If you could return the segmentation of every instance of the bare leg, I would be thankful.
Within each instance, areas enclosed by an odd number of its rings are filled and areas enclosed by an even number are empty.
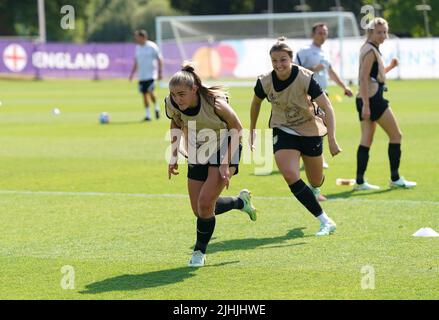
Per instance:
[[[388,154],[391,174],[390,177],[392,181],[396,181],[400,179],[399,173],[399,169],[401,156],[401,145],[402,135],[392,111],[390,106],[383,114],[377,122],[381,126],[388,136],[389,138]]]

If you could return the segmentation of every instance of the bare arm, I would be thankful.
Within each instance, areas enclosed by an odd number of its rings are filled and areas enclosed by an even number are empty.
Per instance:
[[[171,120],[170,128],[171,140],[171,157],[170,162],[168,166],[168,179],[171,179],[172,174],[173,175],[177,175],[179,174],[178,169],[178,149],[180,144],[181,136],[181,128],[176,124],[174,120]]]
[[[324,110],[325,114],[326,124],[328,132],[328,139],[330,151],[332,156],[336,155],[342,151],[337,142],[336,137],[336,125],[335,114],[332,106],[330,101],[327,96],[323,93],[314,100],[318,105],[320,107]]]
[[[221,163],[219,169],[220,174],[225,183],[226,188],[228,188],[230,178],[229,165],[232,161],[232,157],[239,152],[239,146],[241,138],[242,132],[242,125],[235,111],[231,107],[225,99],[217,99],[215,105],[215,111],[227,124],[231,141],[226,151],[226,154],[222,155]]]
[[[350,88],[343,83],[343,82],[335,71],[332,67],[333,66],[329,66],[328,72],[329,74],[330,79],[331,79],[344,90],[344,94],[349,97],[352,97],[353,95],[353,94]]]
[[[251,123],[250,124],[250,138],[249,136],[250,141],[249,141],[252,152],[255,148],[254,144],[256,137],[256,131],[255,131],[260,111],[261,105],[263,100],[262,100],[254,94],[253,99],[251,104],[250,119]]]
[[[162,80],[163,76],[162,77],[163,65],[163,59],[160,57],[159,56],[157,60],[158,62],[158,80]]]
[[[231,146],[228,151],[221,164],[229,164],[231,159],[231,155],[235,154],[239,148],[239,143],[241,140],[242,131],[243,127],[236,113],[232,108],[226,101],[222,99],[218,99],[216,102],[215,109],[216,113],[227,123],[227,127],[232,141]]]
[[[399,65],[399,63],[398,59],[394,58],[390,61],[392,62],[386,67],[385,68],[385,73],[388,73],[389,72],[397,66]]]
[[[371,50],[364,58],[363,62],[363,66],[360,75],[360,80],[359,78],[360,86],[359,91],[363,102],[362,113],[362,118],[367,121],[370,117],[369,94],[369,81],[371,69],[373,64],[376,58],[374,54]]]
[[[136,72],[137,68],[137,62],[135,58],[134,61],[134,62],[131,72],[129,76],[129,80],[131,81],[135,72]]]

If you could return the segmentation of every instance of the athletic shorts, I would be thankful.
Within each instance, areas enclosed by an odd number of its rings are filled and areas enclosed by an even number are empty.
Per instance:
[[[220,161],[220,150],[219,150],[216,155],[216,161],[211,161],[215,163],[197,164],[188,164],[188,172],[187,177],[190,179],[200,181],[206,181],[208,177],[208,169],[212,166],[219,167],[221,162]],[[229,169],[231,167],[236,168],[234,175],[238,174],[239,168],[239,161],[241,157],[242,150],[242,146],[240,143],[239,147],[238,156],[238,163],[229,165]]]
[[[316,157],[322,155],[323,151],[323,137],[317,136],[310,137],[300,136],[295,135],[287,133],[279,128],[273,128],[273,152],[275,153],[279,150],[288,149],[292,149],[300,151],[304,155],[312,157]]]
[[[139,88],[139,92],[145,94],[143,93],[152,92],[154,89],[154,80],[152,79],[148,80],[142,80],[138,82]]]
[[[389,105],[389,101],[385,99],[384,99],[383,95],[384,89],[384,85],[379,85],[377,93],[373,96],[369,98],[370,112],[370,120],[373,121],[377,121],[382,115],[388,107]],[[362,121],[362,110],[363,102],[361,98],[357,97],[356,100],[356,104],[357,110],[359,114],[359,120]]]

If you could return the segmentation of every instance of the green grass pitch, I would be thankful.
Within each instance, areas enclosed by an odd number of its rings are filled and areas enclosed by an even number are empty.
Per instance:
[[[337,135],[344,152],[332,159],[325,146],[325,154],[330,166],[322,191],[331,199],[323,204],[324,210],[339,224],[336,233],[329,237],[315,238],[319,223],[294,198],[278,172],[264,176],[254,175],[255,165],[242,164],[225,195],[236,195],[243,187],[251,190],[259,213],[257,222],[251,222],[245,214],[235,211],[219,216],[216,229],[208,250],[206,268],[188,269],[187,264],[195,238],[195,222],[187,195],[185,165],[180,166],[180,175],[168,180],[164,155],[169,143],[164,139],[170,123],[166,117],[142,124],[143,111],[136,84],[123,80],[101,81],[24,81],[0,80],[0,286],[0,299],[439,299],[439,238],[416,238],[411,235],[423,226],[439,230],[439,110],[437,106],[438,81],[389,81],[388,97],[403,133],[401,174],[408,179],[418,181],[418,186],[412,190],[388,190],[389,168],[387,153],[387,138],[380,128],[377,132],[371,152],[367,180],[382,187],[378,192],[351,192],[350,187],[336,186],[335,178],[354,178],[356,153],[360,131],[353,98],[334,102],[337,118]],[[231,88],[231,103],[248,129],[252,88]],[[267,128],[270,106],[264,102],[257,128]],[[97,120],[103,110],[110,114],[110,125],[101,125]],[[166,88],[158,88],[157,93],[162,103]],[[330,88],[331,95],[341,94],[340,88]],[[60,108],[60,115],[51,114],[54,108]],[[74,268],[67,271],[62,266]]]

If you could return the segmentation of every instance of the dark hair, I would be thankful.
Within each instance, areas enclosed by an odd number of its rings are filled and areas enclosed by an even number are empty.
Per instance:
[[[174,87],[178,85],[185,85],[190,88],[197,86],[200,93],[206,100],[210,98],[210,99],[215,97],[219,95],[228,95],[222,86],[218,86],[206,87],[202,84],[201,79],[195,71],[193,64],[189,62],[185,62],[180,71],[176,72],[171,78],[169,82],[169,88]]]
[[[147,38],[148,34],[146,30],[142,29],[139,29],[135,31],[135,35],[138,36],[140,36],[144,38]]]
[[[270,53],[270,55],[274,52],[284,51],[285,52],[289,55],[292,60],[293,56],[293,51],[286,43],[286,37],[283,36],[278,38],[276,43],[272,46],[269,53]]]
[[[314,24],[312,28],[312,34],[314,34],[317,28],[322,27],[327,27],[327,24],[323,22],[318,22]]]

